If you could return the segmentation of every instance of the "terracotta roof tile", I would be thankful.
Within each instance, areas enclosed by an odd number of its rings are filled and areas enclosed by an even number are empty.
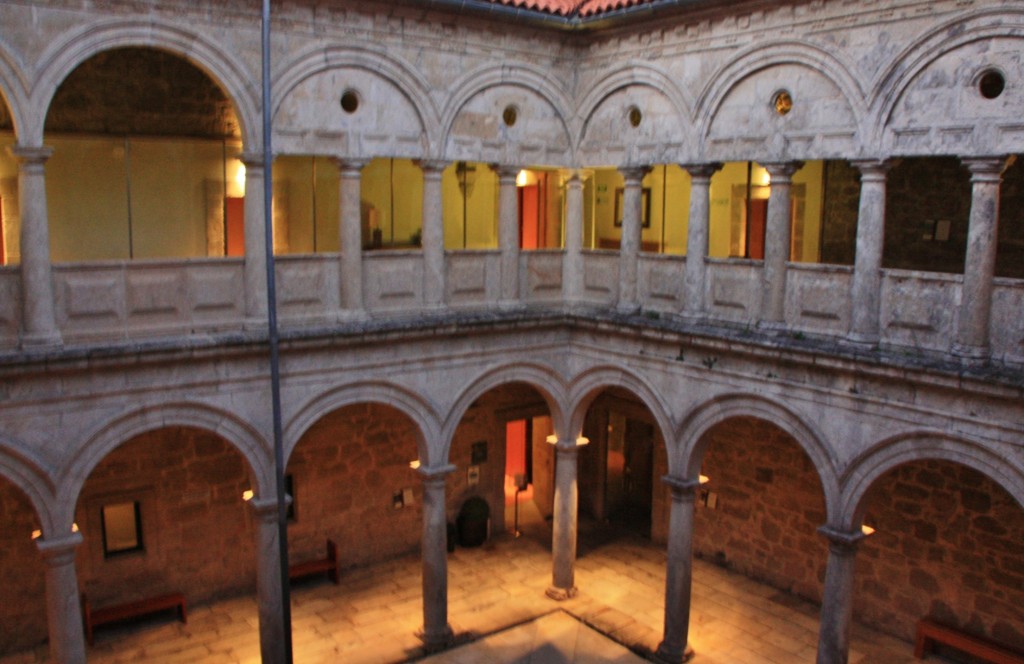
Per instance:
[[[652,2],[654,0],[488,0],[492,2],[523,9],[542,12],[562,16],[577,16],[584,17],[597,15],[609,11]]]

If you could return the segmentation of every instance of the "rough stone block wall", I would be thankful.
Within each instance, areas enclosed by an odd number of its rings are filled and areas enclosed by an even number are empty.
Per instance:
[[[251,483],[248,468],[240,452],[214,434],[190,428],[170,428],[143,434],[115,449],[97,466],[86,481],[77,506],[76,518],[85,539],[76,559],[80,584],[94,606],[103,606],[174,591],[183,592],[191,605],[255,590],[255,537],[250,509],[241,496]],[[104,557],[99,512],[104,504],[135,500],[141,504],[144,551]]]
[[[238,136],[239,130],[233,106],[219,87],[202,71],[184,59],[156,49],[136,48],[120,48],[98,54],[86,61],[68,76],[55,95],[47,116],[46,130],[59,132],[217,137]]]
[[[506,420],[500,414],[501,407],[506,403],[507,396],[499,389],[485,395],[467,410],[454,435],[448,461],[457,468],[449,478],[447,500],[449,522],[455,523],[462,505],[470,496],[479,496],[487,500],[490,510],[490,532],[493,537],[504,530],[504,479],[506,444],[505,440]],[[469,481],[469,468],[473,466],[472,453],[474,444],[483,444],[486,451],[486,460],[476,465],[479,474],[477,484],[471,485]]]
[[[295,519],[289,527],[289,546],[291,563],[324,557],[326,539],[333,539],[339,548],[339,558],[343,567],[363,564],[417,550],[422,536],[422,476],[408,465],[418,457],[415,426],[407,417],[390,407],[376,404],[363,404],[339,409],[321,418],[302,437],[289,460],[287,472],[293,477],[295,497]],[[413,503],[395,507],[395,492],[412,489]]]
[[[819,602],[827,559],[827,543],[816,529],[826,521],[824,498],[818,475],[810,460],[794,440],[775,426],[753,418],[736,418],[718,425],[706,434],[709,439],[701,471],[711,479],[706,489],[718,495],[715,510],[698,503],[696,507],[694,547],[695,555],[735,570],[785,591]]]
[[[970,175],[959,159],[952,157],[934,157],[930,158],[907,158],[900,161],[889,171],[887,181],[885,235],[882,267],[963,274],[971,199]],[[945,220],[950,222],[949,240],[924,239],[927,234],[934,233],[934,221]]]
[[[823,195],[823,209],[821,247],[821,262],[826,264],[853,265],[855,257],[856,233],[859,210],[860,188],[860,178],[859,171],[845,160],[828,160],[824,162]]]
[[[0,479],[0,654],[19,651],[44,642],[47,636],[45,593],[45,564],[30,534],[41,526],[27,497],[7,481]]]
[[[1000,486],[974,470],[948,462],[924,461],[904,465],[880,478],[868,496],[865,522],[878,530],[859,547],[856,566],[855,613],[859,619],[879,629],[910,640],[917,620],[925,616],[994,639],[1024,653],[1024,509]]]
[[[1000,192],[1000,212],[996,269],[996,276],[1020,279],[1024,279],[1024,159],[1018,154],[1012,165],[1004,172]]]

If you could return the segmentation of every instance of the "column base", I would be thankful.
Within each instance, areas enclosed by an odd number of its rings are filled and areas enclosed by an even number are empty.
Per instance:
[[[695,653],[692,647],[687,643],[681,654],[673,648],[667,648],[664,641],[658,647],[653,656],[654,661],[663,664],[681,664],[692,659]]]
[[[556,601],[565,601],[574,598],[578,595],[578,589],[574,586],[568,589],[560,588],[551,585],[545,592],[546,596]]]
[[[53,331],[54,332],[36,333],[25,333],[21,338],[21,346],[24,348],[41,349],[56,348],[63,346],[63,341],[59,332]]]
[[[641,307],[638,303],[625,302],[616,304],[616,312],[625,315],[635,315],[641,313]]]
[[[454,634],[450,625],[446,624],[443,630],[438,633],[428,633],[423,629],[418,630],[415,636],[422,641],[424,651],[428,653],[434,653],[443,650],[451,644],[454,638]]]
[[[785,321],[767,320],[760,320],[757,324],[758,329],[770,332],[783,332],[787,331],[787,327]]]
[[[879,341],[879,336],[866,335],[855,333],[849,333],[846,338],[842,339],[841,343],[853,349],[867,351],[877,348]]]
[[[363,309],[343,309],[338,312],[337,319],[338,323],[353,323],[366,321],[370,318],[367,312]]]
[[[981,346],[962,344],[958,342],[953,344],[951,351],[953,355],[963,360],[974,362],[981,362],[989,359],[990,351],[987,346]]]

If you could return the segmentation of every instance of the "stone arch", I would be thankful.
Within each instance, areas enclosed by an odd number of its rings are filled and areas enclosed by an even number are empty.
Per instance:
[[[11,117],[14,132],[16,137],[20,137],[24,123],[23,117],[27,111],[27,98],[25,88],[26,77],[18,65],[18,60],[10,53],[6,44],[0,40],[0,103],[5,105]]]
[[[705,435],[712,427],[731,418],[744,416],[764,420],[781,429],[793,438],[810,459],[815,468],[825,494],[826,511],[830,518],[840,509],[840,495],[836,469],[838,465],[825,437],[811,422],[783,405],[760,395],[743,393],[726,393],[713,398],[695,407],[682,421],[674,438],[678,447],[669,451],[670,473],[684,479],[698,479],[701,461],[707,446]]]
[[[454,86],[441,115],[443,155],[453,159],[465,157],[477,161],[522,165],[530,164],[561,165],[570,162],[573,149],[572,135],[568,122],[572,102],[562,91],[563,86],[540,68],[521,64],[515,66],[489,65],[470,72]],[[486,110],[495,121],[491,136],[476,139],[470,148],[457,146],[459,122],[475,104],[482,105],[481,114]],[[516,127],[505,127],[498,121],[506,103],[513,103],[525,93],[530,103],[517,103],[520,117]],[[501,108],[486,108],[489,103]],[[468,150],[468,154],[460,154],[460,150]]]
[[[511,383],[524,383],[537,391],[547,404],[555,431],[560,432],[565,431],[566,411],[564,397],[567,389],[559,376],[550,368],[542,365],[519,363],[499,367],[488,370],[471,382],[459,395],[447,412],[440,435],[443,447],[438,457],[438,466],[448,463],[451,443],[459,424],[474,401],[490,390]]]
[[[417,449],[421,463],[425,468],[443,464],[444,455],[435,442],[438,438],[438,418],[434,407],[418,394],[392,383],[367,381],[339,387],[319,395],[307,402],[286,424],[284,430],[284,447],[286,465],[302,437],[310,427],[327,414],[347,406],[365,403],[379,403],[396,409],[412,421],[417,433]]]
[[[248,70],[231,52],[220,47],[217,42],[198,33],[158,20],[117,19],[83,26],[54,41],[40,58],[36,82],[31,95],[31,126],[26,128],[23,142],[32,145],[41,145],[47,109],[61,83],[80,64],[100,52],[123,47],[150,47],[164,50],[186,59],[208,75],[223,90],[234,105],[244,146],[249,147],[261,145],[258,77]]]
[[[260,432],[235,414],[204,404],[193,402],[178,402],[138,408],[122,414],[85,436],[82,443],[72,446],[76,451],[61,469],[57,486],[56,523],[60,526],[70,526],[81,489],[91,473],[104,458],[128,440],[149,431],[176,426],[190,427],[211,433],[222,439],[239,452],[248,465],[257,495],[272,495],[275,477],[270,447]]]
[[[285,65],[277,79],[272,105],[276,131],[282,152],[315,152],[315,146],[305,142],[326,143],[334,155],[369,157],[380,156],[424,157],[437,145],[440,132],[437,107],[430,95],[430,84],[421,74],[382,49],[343,47],[333,47],[325,49],[315,49],[301,54]],[[390,115],[401,111],[407,118],[391,125],[407,124],[410,119],[415,119],[415,127],[403,127],[405,135],[397,136],[397,126],[363,126],[358,119],[350,120],[340,109],[340,98],[343,88],[331,93],[316,89],[317,85],[336,87],[332,77],[345,75],[365,78],[364,85],[385,85],[385,92],[393,92],[395,106],[389,110]],[[313,124],[307,127],[291,115],[316,116]],[[390,135],[391,145],[377,142],[368,136],[378,134]],[[301,109],[290,109],[289,102],[297,96],[301,98]],[[319,112],[310,111],[310,103],[319,104]],[[344,144],[339,144],[343,137],[348,141]]]
[[[894,116],[916,81],[946,55],[975,44],[983,44],[987,53],[994,40],[1002,38],[1017,40],[1024,38],[1024,10],[1016,8],[982,8],[959,16],[942,24],[926,33],[894,56],[888,66],[882,70],[872,88],[870,100],[870,118],[873,131],[872,143],[890,142],[890,151],[913,152],[918,145],[910,139],[903,141],[891,135]],[[996,135],[991,126],[982,126],[988,132],[988,136],[973,139],[968,147],[994,150],[998,152],[1016,152],[1024,148],[1008,146],[1002,143],[993,144]],[[1002,99],[1001,106],[1009,111],[1008,122],[1017,122],[1016,112],[1024,96],[1018,86],[1007,86],[1007,92]],[[965,121],[956,114],[949,118],[948,108],[935,108],[932,115],[925,120],[925,124],[952,122],[961,124]],[[947,154],[958,151],[956,145],[943,145],[941,153]],[[937,139],[927,131],[920,140],[934,143]],[[949,108],[958,109],[960,99],[949,100]],[[1024,44],[1014,47],[1018,53]]]
[[[27,497],[32,505],[40,522],[44,537],[51,537],[62,534],[52,516],[51,504],[55,486],[52,477],[52,471],[43,460],[20,444],[0,438],[0,476],[6,479]]]
[[[751,141],[765,142],[763,158],[814,158],[847,152],[856,147],[856,138],[866,114],[863,86],[838,59],[820,46],[801,41],[782,41],[752,46],[740,52],[710,77],[698,97],[695,114],[696,132],[705,153],[701,157],[719,159],[750,158]],[[744,94],[743,86],[756,86],[754,106],[764,105],[763,121],[755,121],[756,127],[744,135],[729,118],[743,109],[728,109],[730,99],[734,94]],[[800,113],[786,116],[788,122],[770,111],[771,96],[782,88],[794,95]],[[841,99],[814,98],[814,89],[822,83],[834,87]],[[715,123],[728,123],[730,127],[718,144],[714,140]],[[792,68],[791,76],[781,80],[769,75],[773,68],[783,73]],[[796,119],[800,126],[791,126]]]
[[[664,163],[686,161],[695,149],[695,136],[686,128],[692,121],[693,99],[663,71],[644,62],[631,62],[610,73],[580,101],[577,131],[577,158],[597,163],[618,165]],[[642,119],[635,135],[628,142],[622,141],[623,131],[633,129],[627,119],[627,109],[633,106],[641,111]],[[618,136],[618,141],[610,140],[610,136]]]
[[[982,444],[936,431],[917,431],[897,435],[877,443],[853,461],[843,474],[843,497],[840,509],[835,515],[837,528],[859,530],[865,507],[865,500],[871,488],[877,480],[898,466],[915,461],[932,460],[950,461],[978,471],[1004,488],[1024,508],[1024,468],[1012,461],[1012,456],[1003,455]]]
[[[614,387],[625,389],[637,397],[651,413],[670,451],[672,446],[670,441],[674,428],[668,406],[659,396],[658,392],[640,376],[620,368],[612,367],[594,367],[574,378],[569,400],[571,407],[570,432],[581,432],[587,411],[593,402],[604,389]],[[672,469],[670,452],[669,459],[669,469]]]

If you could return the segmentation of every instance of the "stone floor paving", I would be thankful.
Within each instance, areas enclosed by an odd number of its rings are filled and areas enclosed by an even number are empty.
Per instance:
[[[441,658],[431,662],[503,662],[501,652],[518,652],[510,661],[539,662],[627,661],[605,644],[603,636],[643,657],[656,649],[663,630],[664,550],[635,535],[621,535],[616,538],[581,536],[576,575],[579,596],[558,604],[543,594],[551,578],[551,557],[542,532],[540,537],[502,535],[475,549],[459,548],[449,556],[449,618],[459,644],[475,644],[451,659]],[[405,662],[426,657],[415,634],[422,622],[420,561],[411,555],[344,572],[339,586],[319,578],[292,587],[293,652],[296,664]],[[709,563],[695,560],[690,642],[696,652],[693,664],[813,664],[818,628],[817,607]],[[88,654],[89,661],[104,664],[151,662],[159,664],[251,664],[259,661],[257,605],[254,597],[242,597],[191,608],[187,625],[168,617],[102,628]],[[854,628],[850,664],[912,664],[911,644],[862,627]],[[558,613],[597,631],[602,637],[581,636],[597,650],[558,660],[566,653],[566,622],[549,629],[536,619]],[[46,661],[46,648],[0,658],[0,664],[24,664]],[[519,649],[527,637],[508,628],[527,625],[528,643],[556,659],[523,659]]]

